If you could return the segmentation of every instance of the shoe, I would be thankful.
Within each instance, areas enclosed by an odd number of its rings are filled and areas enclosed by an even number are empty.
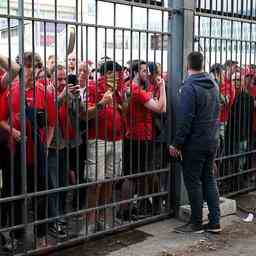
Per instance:
[[[11,252],[14,251],[16,251],[18,246],[18,240],[16,239],[5,239],[3,246],[3,250]]]
[[[42,249],[47,247],[47,244],[46,237],[39,237],[41,238],[37,238],[36,243],[36,249]]]
[[[211,233],[217,234],[221,232],[222,230],[220,226],[220,224],[214,224],[208,223],[204,225],[203,226],[204,230]]]
[[[86,225],[83,225],[82,229],[79,231],[79,236],[85,236],[91,234],[93,234],[97,232],[96,228],[94,224],[89,224],[87,228],[87,231],[86,229]]]
[[[67,237],[67,233],[64,227],[64,226],[59,223],[53,223],[55,224],[50,224],[49,227],[49,233],[52,237],[56,238],[65,239]]]
[[[109,223],[104,223],[104,220],[98,220],[96,223],[96,230],[97,232],[102,231],[108,230],[112,228],[111,224]]]
[[[192,223],[188,223],[186,224],[176,228],[174,228],[174,231],[177,233],[192,233],[199,234],[204,232],[203,226],[201,225],[196,225]]]

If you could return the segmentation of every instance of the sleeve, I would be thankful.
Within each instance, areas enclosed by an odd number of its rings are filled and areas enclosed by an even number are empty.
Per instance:
[[[6,93],[2,93],[4,94],[0,94],[0,121],[4,121],[8,120],[8,98]]]
[[[232,106],[235,100],[236,94],[235,88],[231,83],[230,92],[230,106]]]
[[[0,70],[0,93],[5,91],[7,85],[6,83],[7,79],[6,81],[7,78],[6,78],[8,74],[7,72],[1,72]]]
[[[54,100],[54,95],[48,92],[47,93],[47,104],[48,120],[48,125],[54,127],[56,123],[56,114]]]
[[[178,148],[179,149],[181,149],[185,143],[188,135],[189,135],[191,131],[191,127],[196,111],[196,97],[195,92],[192,86],[188,85],[186,85],[182,87],[180,95],[180,101],[178,107],[178,120],[176,134],[174,142],[174,146]]]
[[[151,92],[147,92],[144,90],[140,88],[136,85],[137,86],[132,86],[132,89],[131,94],[133,99],[138,102],[144,105],[147,102],[152,98],[152,94]]]
[[[90,107],[94,106],[96,103],[96,89],[95,91],[96,87],[93,85],[92,87],[92,85],[88,87],[88,93],[86,98],[87,102],[87,106]],[[86,100],[84,103],[86,104]]]
[[[233,85],[228,83],[223,83],[221,87],[221,90],[220,91],[223,96],[225,96],[225,97],[227,101],[228,106],[231,107],[233,105],[235,98],[235,89]]]

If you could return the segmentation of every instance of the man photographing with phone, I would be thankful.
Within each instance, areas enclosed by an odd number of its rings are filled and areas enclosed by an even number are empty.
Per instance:
[[[77,131],[76,126],[74,109],[72,109],[72,103],[76,98],[77,92],[79,96],[79,87],[74,76],[67,77],[65,68],[61,65],[57,65],[52,68],[51,80],[52,84],[48,88],[54,95],[56,112],[58,112],[58,126],[56,126],[52,142],[49,148],[48,159],[48,164],[49,172],[48,170],[49,189],[52,189],[60,187],[64,187],[68,185],[68,171],[66,167],[67,165],[67,152],[75,148],[77,141]],[[65,212],[66,196],[66,192],[60,192],[57,194],[52,194],[49,198],[49,217],[54,217],[63,215]],[[49,231],[53,237],[65,238],[67,236],[66,229],[66,222],[64,218],[60,218],[49,225]],[[80,137],[78,143],[81,143]]]

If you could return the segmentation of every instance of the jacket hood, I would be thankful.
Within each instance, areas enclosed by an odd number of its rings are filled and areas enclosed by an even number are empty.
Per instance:
[[[207,73],[201,73],[199,74],[194,74],[189,76],[187,80],[188,82],[198,86],[202,87],[206,89],[211,89],[216,86],[217,88],[218,86],[215,80]]]

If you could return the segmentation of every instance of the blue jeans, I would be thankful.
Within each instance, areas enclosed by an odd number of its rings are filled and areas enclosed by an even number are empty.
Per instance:
[[[213,164],[215,156],[216,149],[206,151],[183,151],[183,171],[184,181],[188,194],[190,204],[191,208],[191,221],[193,224],[200,225],[202,224],[202,215],[203,201],[205,200],[207,203],[209,211],[208,219],[211,224],[219,224],[220,218],[219,195],[217,184],[215,178],[213,174]]]
[[[62,187],[66,187],[68,183],[68,177],[67,162],[66,149],[59,150],[53,149],[49,149],[48,158],[48,179],[49,189],[59,188]],[[57,192],[59,193],[55,193],[49,194],[48,200],[49,208],[49,217],[56,217],[65,213],[66,199],[66,192]],[[58,160],[57,157],[57,152],[58,154]],[[58,167],[57,165],[58,162]]]

